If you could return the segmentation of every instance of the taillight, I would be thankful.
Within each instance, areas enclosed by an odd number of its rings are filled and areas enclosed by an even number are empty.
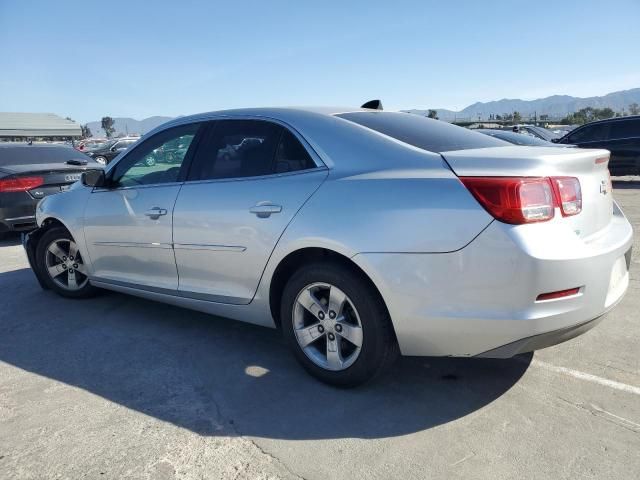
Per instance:
[[[21,177],[5,179],[0,179],[0,192],[12,192],[27,191],[37,187],[44,183],[43,177],[35,176],[31,176],[29,177]]]
[[[574,177],[551,177],[557,197],[558,203],[563,216],[568,216],[575,215],[581,212],[582,204],[581,187],[578,179]]]
[[[554,217],[555,207],[559,207],[563,216],[575,215],[581,212],[582,206],[582,198],[579,180],[574,177],[460,177],[461,181],[488,212],[495,218],[508,224],[521,224],[548,221]]]
[[[515,177],[461,177],[460,179],[486,210],[495,218],[508,224],[518,224],[540,222],[549,220],[553,218],[556,205],[550,179],[545,177],[541,178]]]

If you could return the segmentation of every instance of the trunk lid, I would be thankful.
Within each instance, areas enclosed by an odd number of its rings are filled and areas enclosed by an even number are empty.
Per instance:
[[[582,211],[577,215],[565,217],[556,208],[555,220],[568,223],[580,238],[585,238],[609,226],[613,212],[613,203],[610,178],[608,169],[609,151],[605,150],[569,148],[512,146],[442,152],[443,157],[457,176],[484,177],[545,177],[564,176],[579,178],[582,194]]]
[[[66,190],[72,184],[79,180],[83,171],[101,167],[92,165],[82,166],[54,163],[55,164],[19,165],[11,165],[0,168],[0,178],[5,179],[12,179],[24,177],[42,177],[44,181],[43,184],[28,191],[31,196],[36,199],[40,199],[46,196]]]

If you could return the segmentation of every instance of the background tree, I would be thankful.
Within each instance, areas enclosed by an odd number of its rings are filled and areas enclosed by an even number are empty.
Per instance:
[[[430,118],[434,119],[438,119],[437,112],[437,110],[431,109],[430,110],[429,108],[427,117]]]
[[[601,109],[590,107],[586,107],[568,115],[560,121],[564,124],[582,124],[591,122],[597,120],[606,119],[614,117],[615,113],[612,109],[608,107]]]
[[[115,131],[113,118],[106,116],[101,119],[101,126],[102,128],[105,132],[107,138],[111,138],[111,137]]]
[[[631,115],[639,115],[640,113],[640,106],[639,104],[634,102],[629,105],[629,111]]]
[[[92,136],[92,133],[90,129],[86,123],[85,125],[81,125],[81,133],[83,138],[87,138]]]
[[[514,111],[513,114],[512,118],[514,123],[520,123],[522,119],[522,118],[521,114],[517,111]]]

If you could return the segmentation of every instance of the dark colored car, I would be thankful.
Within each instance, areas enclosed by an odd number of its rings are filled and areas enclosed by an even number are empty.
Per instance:
[[[127,149],[137,141],[137,138],[122,138],[120,139],[111,140],[101,145],[97,148],[88,150],[84,152],[99,163],[103,165],[107,164],[123,151]]]
[[[516,145],[527,146],[537,146],[556,147],[563,146],[568,147],[574,145],[559,145],[528,134],[515,132],[506,130],[488,129],[475,129],[474,131],[500,139]]]
[[[609,150],[611,154],[609,165],[609,169],[612,175],[640,175],[640,116],[627,116],[592,122],[577,128],[558,140],[557,143],[564,144],[570,143],[583,148],[601,148]]]
[[[80,178],[82,172],[90,169],[103,168],[97,162],[71,147],[56,145],[0,144],[0,236],[11,231],[26,231],[35,228],[35,211],[38,201],[48,195],[64,191]]]

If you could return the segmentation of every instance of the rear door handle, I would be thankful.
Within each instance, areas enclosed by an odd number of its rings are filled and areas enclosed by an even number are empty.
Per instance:
[[[282,206],[268,203],[264,204],[260,203],[250,209],[250,213],[256,214],[259,218],[268,218],[271,214],[276,213],[280,213],[282,210]]]
[[[145,215],[155,220],[159,218],[161,216],[163,216],[167,214],[167,210],[163,208],[157,207],[153,207],[145,212]]]

